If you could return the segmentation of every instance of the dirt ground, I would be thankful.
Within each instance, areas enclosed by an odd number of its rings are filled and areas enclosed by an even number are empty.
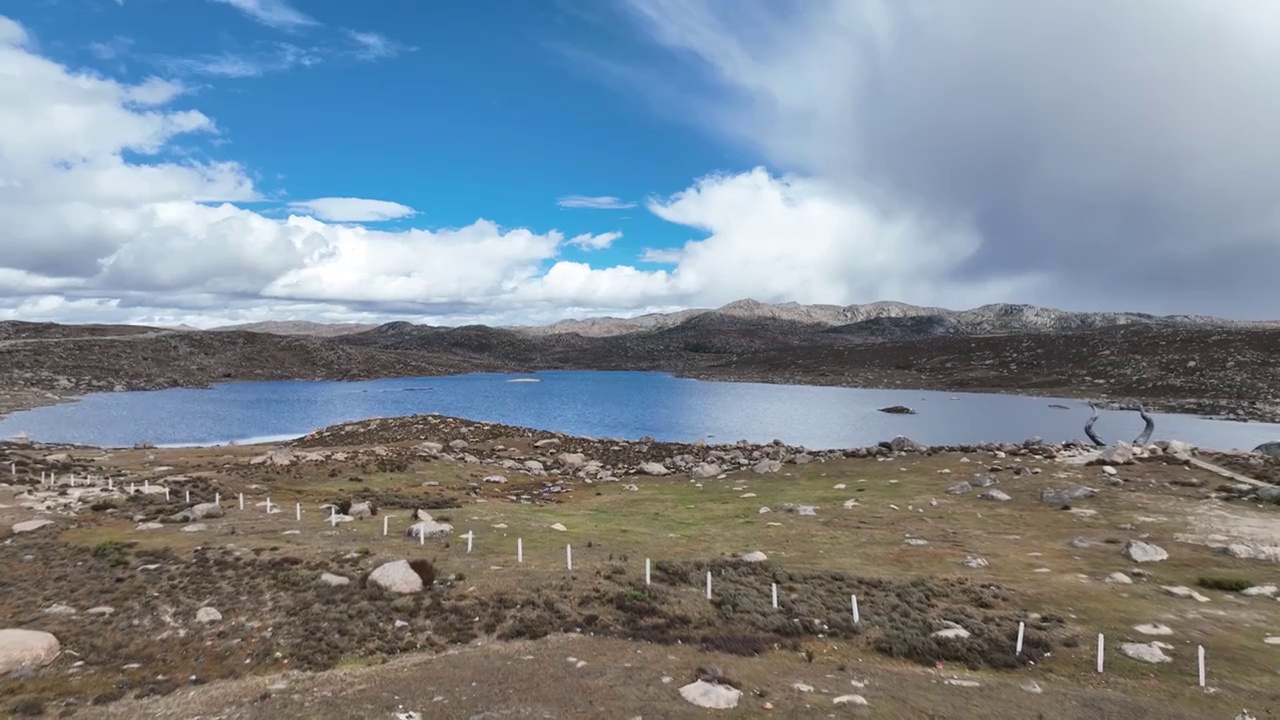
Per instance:
[[[265,448],[233,447],[196,450],[78,451],[59,462],[172,489],[169,503],[160,495],[53,519],[54,527],[0,541],[0,626],[48,629],[63,641],[63,657],[34,675],[0,683],[0,711],[39,705],[49,717],[285,718],[393,717],[398,709],[432,717],[714,717],[680,699],[678,688],[712,665],[745,692],[734,717],[1031,718],[1231,718],[1247,707],[1257,719],[1280,716],[1280,644],[1280,601],[1198,586],[1208,576],[1264,585],[1280,582],[1280,564],[1227,557],[1209,544],[1274,539],[1280,508],[1220,497],[1221,479],[1174,463],[1148,462],[1119,468],[1118,475],[1035,457],[945,454],[788,465],[775,475],[736,471],[719,478],[624,478],[619,483],[573,484],[571,493],[536,495],[543,481],[511,474],[506,486],[479,482],[493,467],[423,459],[387,470],[330,461],[280,468],[248,465]],[[380,562],[401,559],[433,559],[439,578],[432,592],[411,600],[382,598],[361,583]],[[139,520],[181,509],[188,489],[198,501],[218,492],[228,512],[194,533],[175,523],[140,531]],[[456,530],[451,538],[420,544],[403,536],[414,505],[427,504]],[[322,503],[365,497],[384,500],[378,516],[330,526]],[[955,617],[974,634],[963,652],[926,638],[939,621]],[[1137,566],[1120,555],[1124,541],[1140,538],[1168,549],[1170,560]],[[1165,641],[1171,662],[1151,666],[1123,655],[1122,643]],[[946,489],[988,473],[1011,499],[1002,503]],[[34,515],[14,489],[0,489],[0,530]],[[1098,495],[1066,504],[1041,501],[1044,489],[1097,488]],[[1019,620],[1025,620],[1036,661],[1008,651]],[[204,603],[216,606],[225,620],[206,627],[191,618]],[[317,588],[321,570],[352,577],[350,588]],[[1208,651],[1208,690],[1196,687],[1196,647]],[[1107,672],[1094,671],[1096,634],[1107,635]],[[860,627],[849,622],[848,590],[862,594]],[[1163,586],[1193,587],[1207,602],[1170,596]],[[8,449],[31,472],[46,461],[27,451]],[[757,549],[769,560],[748,568],[734,559]],[[703,569],[713,569],[715,601],[705,601]],[[1135,629],[1146,622],[1166,625],[1171,634],[1154,636]],[[866,698],[865,708],[832,703],[850,693]],[[784,512],[787,503],[816,506],[813,516]],[[643,586],[644,558],[654,561],[655,584]],[[770,581],[780,587],[780,611],[769,608]],[[95,604],[116,609],[109,618],[88,616]],[[72,607],[74,616],[46,612],[58,602]],[[1126,573],[1131,585],[1104,582],[1114,572]],[[977,688],[946,684],[954,677],[977,681]],[[574,570],[566,569],[566,545],[573,545]],[[267,497],[283,512],[266,513]],[[961,564],[982,557],[985,568]]]

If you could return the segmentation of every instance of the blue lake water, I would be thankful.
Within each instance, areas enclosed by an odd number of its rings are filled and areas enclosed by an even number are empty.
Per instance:
[[[926,444],[956,444],[989,441],[1016,442],[1038,435],[1051,442],[1083,437],[1082,427],[1090,412],[1079,400],[1006,395],[712,382],[683,379],[660,373],[564,371],[519,376],[488,374],[350,382],[287,381],[220,384],[211,388],[94,394],[75,402],[16,413],[0,420],[0,439],[26,432],[33,440],[125,447],[142,441],[162,445],[197,445],[280,440],[343,421],[434,412],[476,420],[539,428],[592,437],[689,441],[701,438],[714,442],[779,440],[816,449],[865,446],[903,434]],[[1280,439],[1280,425],[1216,421],[1182,415],[1156,415],[1155,439],[1181,439],[1204,447],[1250,449],[1263,442]],[[1133,439],[1144,425],[1135,412],[1103,412],[1095,428],[1104,439]],[[898,404],[915,408],[917,415],[889,415],[877,409]],[[1051,403],[1068,406],[1068,410],[1050,408]],[[541,382],[511,382],[534,377]]]

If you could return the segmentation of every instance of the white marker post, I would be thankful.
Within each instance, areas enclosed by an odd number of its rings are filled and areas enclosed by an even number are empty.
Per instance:
[[[108,490],[114,491],[114,483],[113,478],[108,478]]]
[[[425,545],[425,527],[422,525],[418,525],[418,537],[421,545]]]
[[[467,552],[469,555],[472,551],[472,547],[474,536],[473,531],[469,531],[466,536],[467,542]]]
[[[852,616],[854,624],[860,624],[860,616],[857,597],[856,594],[851,596],[851,602]]]
[[[517,562],[523,564],[523,549],[522,538],[517,538]]]
[[[295,503],[295,517],[296,521],[300,522],[302,513],[300,503]]]
[[[266,503],[265,510],[267,514],[271,514],[272,504],[269,495],[266,499]]]
[[[169,502],[171,498],[171,493],[170,488],[166,487],[165,492],[166,502]]]
[[[709,569],[706,574],[706,599],[711,601],[712,597],[712,574]]]
[[[1097,640],[1096,671],[1099,673],[1104,673],[1104,647],[1105,643],[1103,634],[1099,633]]]
[[[1206,654],[1203,646],[1198,646],[1198,675],[1199,687],[1204,688],[1206,685]]]
[[[189,504],[190,502],[190,491],[186,489],[185,494],[185,503]]]
[[[771,590],[771,601],[773,609],[778,609],[778,591],[777,584],[773,582]]]
[[[646,586],[651,585],[651,562],[649,558],[645,558],[645,582]]]
[[[336,527],[336,507],[331,505],[331,514],[330,519],[331,527]]]
[[[389,530],[389,516],[384,515],[383,529],[383,533],[384,537],[388,536]]]
[[[144,492],[149,493],[149,479],[144,478]]]
[[[238,493],[238,501],[239,509],[242,510],[244,509],[244,498],[243,493]]]
[[[572,571],[573,569],[573,565],[572,552],[571,545],[567,544],[566,547],[566,560],[567,570]]]
[[[1015,655],[1020,655],[1022,651],[1024,638],[1025,626],[1024,622],[1020,621],[1019,623],[1015,648]]]
[[[220,493],[215,492],[215,503],[216,505],[220,505]]]

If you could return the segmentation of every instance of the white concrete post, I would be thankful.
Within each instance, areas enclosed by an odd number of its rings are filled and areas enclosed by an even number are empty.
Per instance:
[[[295,503],[295,517],[296,521],[300,522],[302,513],[300,503]]]
[[[567,570],[572,571],[573,568],[572,553],[571,545],[567,544],[566,547],[566,558]]]
[[[860,623],[860,616],[858,602],[856,594],[851,596],[851,602],[852,616],[854,624]]]
[[[1103,634],[1099,633],[1097,640],[1096,671],[1101,674],[1104,670],[1104,647],[1105,643]]]
[[[166,487],[165,492],[166,502],[169,502],[171,499],[171,492],[170,488]]]
[[[185,503],[189,504],[190,502],[190,491],[186,489],[185,494]]]
[[[385,515],[384,516],[383,529],[383,533],[384,537],[388,536],[389,532],[389,516]]]
[[[1019,623],[1015,648],[1015,655],[1020,655],[1022,651],[1024,638],[1025,626],[1024,622],[1020,621]]]
[[[425,545],[425,527],[420,525],[418,529],[418,534],[420,545]]]
[[[706,574],[706,599],[711,601],[712,597],[712,574],[709,569]]]
[[[330,519],[331,527],[336,527],[336,507],[331,505],[331,512]]]
[[[651,562],[649,558],[645,558],[645,584],[650,586],[651,582]]]
[[[522,538],[517,538],[517,559],[518,563],[523,563],[523,549]]]
[[[215,495],[215,504],[220,505],[220,493],[216,492]]]
[[[113,478],[108,478],[108,489],[113,491],[114,489],[114,482]]]
[[[271,514],[271,509],[272,505],[269,495],[266,499],[265,513]]]
[[[771,590],[771,600],[773,609],[778,609],[778,593],[777,584],[773,582]]]
[[[242,510],[244,509],[244,498],[243,493],[238,493],[238,501],[239,509]]]
[[[144,479],[144,492],[149,492],[149,479],[145,478]]]
[[[1203,646],[1198,646],[1198,676],[1199,686],[1203,689],[1206,685],[1206,654]]]
[[[472,551],[474,535],[473,531],[469,531],[466,536],[467,542],[467,552],[469,555]]]

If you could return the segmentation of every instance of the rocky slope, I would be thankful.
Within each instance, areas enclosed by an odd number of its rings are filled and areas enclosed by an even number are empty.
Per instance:
[[[173,331],[130,327],[0,323],[0,412],[83,392],[202,385],[219,381],[285,379],[359,379],[484,371],[517,372],[551,369],[658,370],[709,379],[900,388],[1016,392],[1143,401],[1153,408],[1280,422],[1280,327],[1192,317],[1157,318],[1127,314],[1077,314],[1020,306],[994,306],[958,313],[886,303],[854,309],[817,306],[765,306],[743,302],[712,312],[697,312],[674,324],[648,330],[589,336],[574,332],[543,332],[474,326],[450,328],[391,323],[365,331],[326,337],[240,331]]]

